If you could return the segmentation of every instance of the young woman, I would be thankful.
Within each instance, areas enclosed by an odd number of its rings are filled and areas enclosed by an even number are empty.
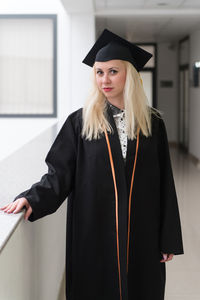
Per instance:
[[[93,87],[84,107],[73,112],[69,115],[49,151],[45,160],[48,166],[48,172],[36,183],[16,197],[12,203],[2,208],[7,213],[18,213],[26,205],[25,218],[32,222],[56,211],[68,196],[67,211],[66,275],[66,295],[68,300],[151,300],[164,300],[166,273],[165,262],[172,260],[173,255],[183,254],[183,248],[181,226],[177,199],[171,164],[166,131],[163,120],[159,112],[148,104],[139,72],[150,58],[151,54],[105,29],[86,57],[83,62],[93,68]]]

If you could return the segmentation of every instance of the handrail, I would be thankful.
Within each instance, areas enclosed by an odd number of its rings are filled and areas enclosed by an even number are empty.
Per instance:
[[[56,136],[58,129],[58,123],[56,123],[42,133],[38,136],[23,146],[15,152],[4,159],[0,163],[0,182],[1,186],[0,193],[0,207],[12,202],[14,197],[31,186],[34,182],[39,181],[40,178],[46,170],[47,166],[45,164],[44,160],[47,153],[53,141]],[[23,217],[25,210],[17,214],[10,213],[12,214],[5,213],[0,209],[0,253],[4,248],[16,229],[20,222],[24,219]]]

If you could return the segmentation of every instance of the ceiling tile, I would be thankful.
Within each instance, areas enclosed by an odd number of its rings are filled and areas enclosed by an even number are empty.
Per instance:
[[[145,8],[160,8],[158,9],[165,8],[177,8],[181,6],[181,4],[185,1],[181,0],[148,0],[146,1],[145,2]]]
[[[200,8],[200,1],[198,0],[188,0],[184,1],[184,2],[182,6],[184,8]]]
[[[144,6],[145,0],[123,0],[125,1],[119,0],[94,0],[94,4],[97,10],[100,9],[113,9],[124,8],[122,9],[131,8],[143,8]]]

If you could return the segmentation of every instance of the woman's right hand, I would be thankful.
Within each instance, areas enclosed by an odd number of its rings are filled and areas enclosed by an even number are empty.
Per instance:
[[[7,213],[19,213],[22,209],[25,205],[26,207],[26,211],[24,215],[24,219],[27,220],[31,214],[32,213],[32,209],[29,203],[25,197],[20,197],[22,198],[19,198],[13,202],[5,206],[0,208],[2,210]]]

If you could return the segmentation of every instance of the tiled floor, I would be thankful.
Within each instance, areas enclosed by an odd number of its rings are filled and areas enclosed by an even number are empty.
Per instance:
[[[200,261],[199,257],[200,251],[200,197],[200,169],[195,166],[193,162],[189,159],[187,155],[182,154],[174,148],[170,150],[176,188],[181,219],[183,237],[184,251],[184,255],[180,255],[174,256],[173,260],[167,263],[166,300],[200,300]]]
[[[200,300],[200,171],[188,157],[188,156],[180,152],[175,148],[171,148],[170,151],[173,171],[178,200],[180,214],[182,227],[184,250],[184,255],[178,255],[174,256],[173,260],[166,263],[167,278],[166,281],[166,295],[165,300]],[[66,300],[64,294],[64,285],[63,285],[60,300]]]

